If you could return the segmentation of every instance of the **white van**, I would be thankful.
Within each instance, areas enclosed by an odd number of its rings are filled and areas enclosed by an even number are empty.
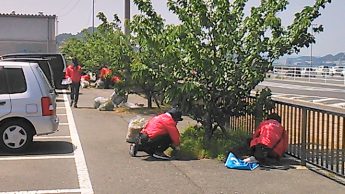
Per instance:
[[[56,114],[56,97],[53,89],[43,72],[37,63],[29,62],[22,62],[0,61],[0,148],[10,152],[19,152],[24,150],[31,144],[34,135],[40,135],[49,134],[54,132],[58,129],[59,120]]]

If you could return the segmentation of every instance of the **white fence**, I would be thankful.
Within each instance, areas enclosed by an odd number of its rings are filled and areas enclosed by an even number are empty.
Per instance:
[[[293,66],[287,67],[289,66],[275,66],[272,71],[268,72],[268,77],[276,79],[289,79],[302,81],[306,81],[320,83],[327,83],[332,84],[345,85],[345,68],[341,67],[332,68],[316,67],[299,67]]]

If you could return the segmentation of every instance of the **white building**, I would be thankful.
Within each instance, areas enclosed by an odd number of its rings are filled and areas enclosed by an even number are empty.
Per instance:
[[[14,12],[10,14],[0,14],[0,55],[12,53],[49,53],[57,51],[56,38],[56,25],[57,17],[54,15],[43,15],[43,13],[39,13],[38,15],[29,15],[15,14]]]

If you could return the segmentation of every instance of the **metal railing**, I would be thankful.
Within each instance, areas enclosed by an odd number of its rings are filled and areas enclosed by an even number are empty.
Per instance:
[[[309,163],[334,173],[343,177],[345,177],[345,114],[299,105],[283,102],[275,101],[276,108],[271,111],[279,114],[282,118],[282,124],[288,133],[288,140],[289,144],[287,153],[301,160],[302,165]],[[230,117],[230,129],[235,130],[243,130],[250,134],[254,133],[255,127],[255,117],[248,114],[240,117]]]
[[[331,68],[322,68],[310,67],[288,66],[275,66],[272,71],[268,72],[267,74],[270,78],[283,80],[284,79],[313,82],[318,83],[327,83],[334,84],[345,85],[345,68],[335,70]]]

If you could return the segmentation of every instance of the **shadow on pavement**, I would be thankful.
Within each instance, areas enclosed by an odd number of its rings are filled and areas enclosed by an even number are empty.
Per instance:
[[[92,109],[97,110],[93,107],[89,106],[79,106],[76,108],[71,107],[73,108],[71,109]]]
[[[0,152],[0,156],[20,156],[31,155],[31,156],[35,155],[39,156],[40,155],[47,155],[62,154],[66,154],[73,153],[74,149],[75,149],[74,145],[70,142],[62,141],[34,141],[32,145],[25,151],[20,153],[6,153],[5,151],[1,150]]]

